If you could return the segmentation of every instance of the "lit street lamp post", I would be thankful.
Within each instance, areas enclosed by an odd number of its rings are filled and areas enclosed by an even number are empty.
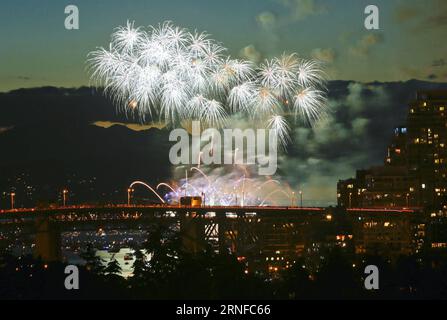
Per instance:
[[[127,203],[129,207],[131,204],[131,200],[132,194],[134,190],[130,188],[129,187],[127,191],[127,196],[128,200]]]
[[[65,189],[62,191],[63,197],[63,207],[66,207],[67,197],[68,191],[69,190]]]
[[[14,210],[15,206],[15,198],[16,194],[13,192],[10,193],[11,201],[11,210]]]

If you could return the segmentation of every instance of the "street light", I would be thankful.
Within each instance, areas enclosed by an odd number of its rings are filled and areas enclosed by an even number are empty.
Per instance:
[[[68,191],[69,190],[65,189],[62,191],[63,197],[63,207],[66,207],[66,204]]]
[[[10,193],[11,201],[11,210],[14,210],[15,204],[15,198],[16,194],[13,192]]]
[[[129,207],[131,204],[131,200],[132,194],[134,190],[135,189],[130,188],[128,188],[127,192],[127,196],[128,200],[127,203]]]
[[[292,192],[291,203],[291,207],[294,207],[295,203],[295,201],[296,195],[294,191]]]

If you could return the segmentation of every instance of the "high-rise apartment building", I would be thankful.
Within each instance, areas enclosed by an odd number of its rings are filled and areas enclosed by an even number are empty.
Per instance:
[[[338,205],[348,207],[416,207],[439,208],[447,204],[447,91],[422,91],[417,93],[415,100],[410,103],[406,125],[395,128],[392,140],[388,148],[383,166],[376,166],[366,170],[358,170],[356,178],[340,181],[337,186],[338,198]]]

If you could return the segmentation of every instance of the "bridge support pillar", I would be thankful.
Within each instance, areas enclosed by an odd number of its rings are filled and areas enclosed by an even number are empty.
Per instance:
[[[61,236],[59,228],[55,223],[52,223],[47,217],[42,219],[37,219],[35,223],[36,233],[34,252],[34,257],[39,258],[46,262],[60,261],[62,257],[61,250]]]
[[[218,228],[218,238],[219,252],[222,253],[227,252],[228,250],[227,244],[226,241],[226,234],[227,230],[225,220],[226,219],[220,216],[217,218]]]
[[[203,250],[204,248],[205,237],[204,224],[200,217],[188,217],[184,216],[181,221],[181,231],[182,243],[183,247],[186,251],[186,252],[194,254],[199,252]]]

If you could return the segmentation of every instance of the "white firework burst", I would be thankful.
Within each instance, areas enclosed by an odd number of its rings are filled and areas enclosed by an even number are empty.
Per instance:
[[[283,116],[279,115],[274,115],[268,120],[267,127],[276,135],[279,145],[284,149],[285,149],[290,140],[289,131],[290,133],[290,128],[287,122]]]
[[[241,84],[232,88],[229,94],[228,99],[228,103],[232,110],[235,112],[241,111],[250,112],[250,108],[253,104],[252,102],[256,91],[256,87],[254,83],[250,82],[245,82]]]
[[[253,116],[256,118],[260,118],[262,119],[267,118],[273,114],[281,112],[281,107],[280,103],[273,93],[272,90],[266,87],[257,88],[252,102],[252,106],[250,107],[253,111]]]
[[[325,101],[326,99],[323,91],[311,88],[305,88],[297,91],[294,97],[294,102],[293,106],[296,118],[300,114],[302,119],[312,124],[314,122],[318,120],[325,114],[325,110],[320,107]]]
[[[275,60],[268,60],[263,64],[261,65],[258,71],[260,85],[270,89],[274,89],[277,87],[278,83],[278,78],[277,65]]]
[[[298,70],[298,79],[299,83],[302,87],[315,86],[320,86],[324,83],[325,75],[321,67],[321,63],[313,60],[302,60],[299,65]]]
[[[200,116],[200,120],[204,122],[208,127],[213,128],[211,127],[222,128],[226,123],[227,115],[221,103],[213,99],[214,100],[208,100]]]
[[[288,125],[283,117],[289,110],[310,122],[315,121],[324,113],[325,94],[324,87],[324,74],[320,64],[312,60],[300,60],[296,54],[284,54],[278,58],[267,60],[259,66],[255,66],[249,61],[231,58],[225,54],[226,49],[206,33],[190,32],[186,29],[174,26],[170,21],[146,28],[135,27],[133,22],[128,22],[125,26],[117,28],[112,35],[109,49],[100,48],[89,54],[91,77],[95,84],[103,86],[105,94],[110,97],[119,109],[138,115],[144,121],[149,117],[159,116],[167,124],[177,125],[181,119],[200,119],[210,126],[222,127],[225,123],[229,112],[240,112],[269,125],[284,133]],[[278,136],[282,142],[287,140],[285,134]]]
[[[298,60],[295,54],[288,55],[284,54],[275,61],[276,85],[275,89],[279,92],[279,95],[285,99],[287,99],[291,90],[297,86],[298,82],[297,76],[296,76],[299,66]]]
[[[132,51],[134,47],[136,47],[141,38],[143,34],[140,28],[134,28],[134,21],[132,23],[128,21],[126,27],[118,27],[116,31],[112,36],[112,43],[114,47],[118,50],[123,50],[127,52]]]
[[[205,110],[206,109],[208,101],[203,95],[199,94],[199,95],[195,96],[189,101],[187,106],[188,110],[186,115],[193,118],[194,119],[200,119],[201,116],[204,109]]]

